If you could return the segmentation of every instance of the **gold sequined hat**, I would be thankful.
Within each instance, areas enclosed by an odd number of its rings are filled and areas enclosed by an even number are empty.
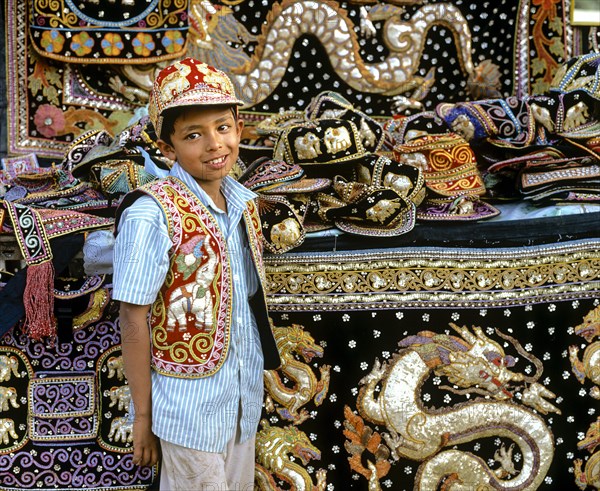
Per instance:
[[[154,126],[157,136],[161,133],[164,111],[173,107],[203,105],[244,105],[243,101],[237,98],[233,84],[228,76],[223,72],[211,66],[192,58],[188,57],[169,66],[160,71],[155,80],[150,94],[148,110],[150,120]]]

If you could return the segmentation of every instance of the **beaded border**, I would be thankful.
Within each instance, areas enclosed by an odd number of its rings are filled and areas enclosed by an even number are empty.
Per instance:
[[[401,248],[384,251],[358,251],[350,253],[287,254],[285,260],[267,255],[266,262],[269,308],[276,311],[309,310],[351,310],[369,308],[377,310],[429,307],[488,307],[599,296],[600,288],[600,239],[589,239],[567,244],[487,250],[481,249]]]

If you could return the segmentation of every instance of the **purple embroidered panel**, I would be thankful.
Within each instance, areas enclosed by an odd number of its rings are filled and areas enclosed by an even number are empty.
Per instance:
[[[96,414],[95,379],[94,374],[83,375],[75,377],[64,377],[42,378],[31,381],[29,396],[30,401],[29,430],[31,439],[37,441],[52,441],[58,439],[91,439],[97,435],[98,425],[98,419]]]
[[[84,489],[108,491],[113,489],[145,490],[155,481],[156,469],[132,464],[132,449],[128,429],[128,386],[122,372],[117,303],[111,299],[106,302],[94,302],[92,296],[112,291],[109,285],[83,278],[81,285],[72,284],[69,291],[56,293],[64,301],[73,296],[73,314],[81,328],[74,330],[72,340],[60,340],[52,347],[29,339],[17,326],[0,341],[0,389],[5,406],[0,415],[0,481],[2,490],[59,490]]]
[[[74,415],[88,415],[93,412],[95,399],[94,394],[94,375],[62,379],[58,378],[34,380],[30,384],[31,403],[31,412],[33,416],[44,418],[53,418]]]

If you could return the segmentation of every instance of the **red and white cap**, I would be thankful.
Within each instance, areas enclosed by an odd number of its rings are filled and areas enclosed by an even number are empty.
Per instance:
[[[150,120],[154,126],[156,134],[160,136],[163,120],[163,112],[168,109],[181,106],[210,105],[244,105],[243,101],[237,98],[233,84],[227,74],[209,65],[192,58],[188,57],[169,66],[160,71],[155,80],[150,94],[148,111]]]

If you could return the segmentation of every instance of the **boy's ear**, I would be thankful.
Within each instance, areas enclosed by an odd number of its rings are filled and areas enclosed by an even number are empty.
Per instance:
[[[244,128],[244,121],[240,118],[238,116],[237,123],[237,134],[241,136],[243,128]]]
[[[173,146],[161,139],[159,139],[156,143],[160,150],[162,154],[166,157],[171,160],[176,160],[176,157],[175,152]]]

